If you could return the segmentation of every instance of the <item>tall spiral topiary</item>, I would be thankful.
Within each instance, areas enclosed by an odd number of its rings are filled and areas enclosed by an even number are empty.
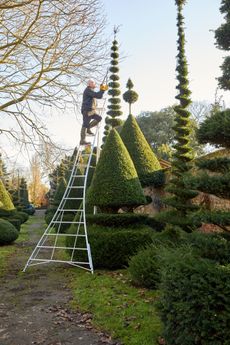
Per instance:
[[[188,215],[190,212],[196,208],[191,202],[191,199],[197,195],[197,192],[186,187],[185,177],[189,172],[191,168],[191,162],[193,158],[193,154],[190,145],[191,126],[190,125],[190,113],[187,108],[191,102],[190,97],[191,93],[189,89],[187,61],[185,54],[185,45],[184,18],[182,12],[183,6],[186,2],[186,0],[176,0],[176,3],[178,11],[177,17],[178,37],[178,44],[177,67],[176,67],[178,83],[177,88],[179,92],[176,97],[179,101],[179,105],[175,106],[175,110],[176,114],[175,119],[175,124],[173,128],[175,132],[175,141],[172,165],[172,177],[166,190],[170,193],[169,197],[165,199],[165,203],[174,209],[171,211],[165,212],[159,215],[159,219],[163,220],[170,224],[183,225],[184,230],[190,231],[190,227]]]
[[[129,115],[131,115],[131,104],[135,103],[138,99],[138,94],[133,90],[132,90],[134,86],[130,78],[129,78],[127,82],[126,87],[129,89],[123,94],[123,98],[125,102],[129,103]]]
[[[108,108],[107,115],[108,115],[105,120],[106,125],[105,126],[103,141],[104,143],[105,141],[110,130],[110,129],[121,125],[122,124],[122,120],[118,118],[118,117],[122,115],[121,106],[120,107],[121,100],[119,96],[120,96],[121,92],[119,88],[120,88],[119,77],[118,73],[119,71],[119,65],[118,67],[119,62],[118,43],[116,39],[116,34],[118,30],[116,27],[114,30],[114,38],[111,49],[111,65],[109,69],[111,73],[109,77],[110,81],[108,84],[109,88],[108,93],[111,97],[108,100],[109,103]]]
[[[230,0],[222,0],[220,10],[221,13],[225,15],[224,17],[225,19],[225,23],[223,24],[217,29],[215,31],[216,44],[219,49],[224,50],[229,52],[230,50]],[[218,78],[219,84],[222,89],[226,90],[230,90],[230,56],[226,56],[222,65],[221,64],[222,76]]]

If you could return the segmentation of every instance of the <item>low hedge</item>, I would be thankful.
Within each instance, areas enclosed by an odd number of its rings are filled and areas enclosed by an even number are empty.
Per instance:
[[[141,226],[146,225],[152,228],[157,231],[161,231],[164,227],[164,225],[156,220],[154,217],[149,217],[148,215],[131,213],[108,214],[106,213],[99,213],[94,215],[90,214],[86,215],[87,224],[92,225],[98,225],[112,227],[116,228],[117,227],[123,227],[127,228],[128,227],[137,228]]]
[[[160,233],[153,233],[152,238],[152,243],[141,250],[129,260],[129,272],[131,276],[132,282],[136,285],[143,287],[152,289],[156,289],[160,280],[160,272],[161,264],[159,258],[159,252],[161,252],[162,248],[169,247],[174,247],[182,244],[186,242],[188,235],[183,231],[179,228],[169,228],[164,231]]]
[[[161,282],[160,287],[161,293],[159,303],[159,312],[164,325],[163,335],[167,345],[230,345],[230,334],[229,330],[230,324],[230,266],[222,266],[206,259],[197,258],[189,247],[185,247],[174,250],[164,250],[162,254]]]
[[[15,227],[15,226],[11,224],[11,223],[4,219],[0,219],[0,245],[6,245],[11,243],[16,240],[19,235],[19,233]]]
[[[111,228],[95,226],[88,226],[88,235],[92,256],[94,268],[118,269],[123,268],[128,265],[129,257],[133,256],[143,246],[151,243],[152,229],[146,226],[140,227],[139,229],[125,228]],[[85,252],[77,251],[74,256],[74,259],[78,261],[84,261],[88,259]],[[74,237],[67,236],[66,239],[66,243],[67,247],[73,247],[74,241]],[[77,247],[85,247],[85,243],[83,243],[83,239],[80,237],[77,243]],[[69,229],[68,233],[75,233],[77,228],[73,225]],[[68,250],[69,254],[71,255],[73,251]]]
[[[21,219],[15,218],[2,218],[4,219],[11,223],[13,225],[14,225],[18,232],[20,232],[21,226],[22,222],[21,224]]]
[[[21,223],[25,223],[29,218],[29,215],[26,213],[22,211],[19,211],[15,213],[14,216],[15,219],[20,219],[21,221]]]

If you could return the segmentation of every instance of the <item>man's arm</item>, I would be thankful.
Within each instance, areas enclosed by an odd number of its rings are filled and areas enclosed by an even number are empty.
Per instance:
[[[93,98],[100,99],[103,97],[104,92],[105,91],[101,90],[97,92],[96,92],[89,88],[88,90],[87,88],[87,95]]]

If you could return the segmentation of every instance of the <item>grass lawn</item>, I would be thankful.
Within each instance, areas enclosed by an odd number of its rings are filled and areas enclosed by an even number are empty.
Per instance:
[[[156,313],[155,306],[159,292],[142,289],[131,286],[127,270],[111,272],[107,271],[97,271],[93,274],[79,270],[73,272],[73,279],[71,286],[74,292],[74,297],[73,306],[85,311],[91,312],[94,315],[92,321],[93,325],[108,332],[115,339],[119,339],[124,345],[158,345],[157,339],[161,333],[161,323]]]

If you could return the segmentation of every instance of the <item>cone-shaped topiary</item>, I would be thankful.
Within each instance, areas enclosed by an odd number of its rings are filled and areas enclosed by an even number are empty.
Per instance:
[[[227,51],[230,51],[230,0],[222,0],[220,10],[221,13],[225,15],[224,17],[226,21],[226,22],[219,27],[215,32],[216,44],[219,49]],[[218,78],[219,84],[222,89],[226,90],[230,90],[230,56],[226,56],[222,65],[221,64],[222,76]]]
[[[158,160],[145,138],[134,116],[129,115],[127,119],[124,124],[120,134],[123,141],[131,157],[135,167],[142,186],[145,186],[151,184],[151,181],[154,181],[154,177],[153,173],[160,170],[161,168],[160,164]]]
[[[20,180],[19,191],[19,208],[25,208],[27,207],[29,203],[28,196],[28,191],[26,179],[23,176]]]
[[[123,95],[123,100],[124,98],[125,102],[129,103],[129,115],[131,115],[131,104],[135,103],[138,99],[138,94],[133,90],[132,90],[134,86],[130,78],[129,78],[127,83],[126,86],[128,88],[128,92],[127,90]]]
[[[146,202],[136,170],[128,152],[119,135],[115,129],[112,129],[109,134],[103,149],[96,167],[92,182],[87,194],[87,202],[90,204],[95,205],[100,207],[102,211],[114,213],[118,211],[118,209],[125,206],[130,207],[134,207],[138,205],[143,204]]]
[[[0,180],[0,209],[2,209],[6,211],[13,211],[15,209],[8,192],[7,192],[3,183],[1,179]]]
[[[173,176],[166,190],[172,195],[165,200],[166,204],[174,208],[174,211],[164,212],[160,213],[157,218],[170,224],[181,225],[181,220],[183,220],[183,229],[191,232],[190,221],[188,216],[190,212],[196,208],[190,200],[198,194],[193,190],[188,189],[185,181],[185,177],[190,172],[191,166],[191,162],[193,158],[192,150],[190,146],[191,125],[190,124],[190,113],[187,108],[191,102],[190,97],[191,92],[188,87],[188,77],[187,60],[185,54],[185,37],[183,23],[184,25],[184,18],[182,12],[183,5],[186,3],[186,0],[176,0],[176,4],[178,9],[177,19],[178,35],[178,52],[177,59],[178,63],[176,68],[177,74],[177,78],[179,82],[177,88],[179,92],[176,98],[181,103],[175,107],[176,114],[175,119],[175,124],[173,128],[175,131],[175,138],[176,144],[174,145],[175,151],[173,154],[172,167],[172,174]]]
[[[112,97],[108,99],[109,104],[108,107],[107,115],[110,115],[105,118],[106,127],[105,125],[104,133],[103,142],[105,142],[111,127],[112,128],[117,127],[121,125],[122,124],[122,120],[117,118],[122,115],[121,107],[120,104],[121,100],[119,96],[120,96],[121,92],[119,88],[120,88],[119,78],[118,71],[119,73],[118,61],[119,57],[118,48],[118,43],[115,36],[116,36],[116,29],[114,29],[114,34],[115,34],[111,49],[111,59],[112,57],[111,64],[109,71],[111,72],[110,77],[109,76],[110,81],[108,85],[109,87],[108,94]]]

